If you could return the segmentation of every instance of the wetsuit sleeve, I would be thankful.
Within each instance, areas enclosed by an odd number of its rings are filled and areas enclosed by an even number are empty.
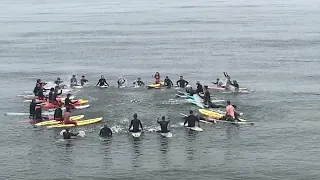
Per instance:
[[[133,122],[132,120],[129,127],[129,131],[130,130],[133,124]]]
[[[56,95],[61,95],[62,94],[62,90],[59,91],[61,92]]]
[[[98,85],[100,81],[101,80],[99,80],[96,85],[97,87]]]
[[[177,86],[179,86],[180,81],[179,79],[176,83]]]
[[[188,121],[189,117],[190,116],[188,116],[185,121],[184,123],[184,127]]]
[[[141,121],[139,121],[140,126],[143,131],[143,127]]]
[[[112,130],[110,129],[108,129],[109,135],[112,135]]]
[[[185,81],[186,85],[185,83],[186,87],[189,83],[188,81]]]
[[[102,134],[103,128],[102,128],[99,133],[99,136],[103,135]]]
[[[104,78],[104,83],[107,84],[108,87],[109,85],[105,79]]]

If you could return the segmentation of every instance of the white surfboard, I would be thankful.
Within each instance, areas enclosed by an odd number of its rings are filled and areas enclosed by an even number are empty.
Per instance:
[[[160,135],[164,137],[171,138],[172,137],[172,133],[170,132],[166,133],[160,133]]]
[[[188,123],[184,126],[184,123],[180,123],[180,125],[181,125],[191,130],[201,132],[203,131],[203,129],[199,127],[187,127],[188,125]]]
[[[108,88],[108,86],[106,85],[102,86],[98,86],[101,88]]]
[[[137,138],[141,136],[141,132],[137,132],[135,133],[133,132],[131,133],[133,137]]]

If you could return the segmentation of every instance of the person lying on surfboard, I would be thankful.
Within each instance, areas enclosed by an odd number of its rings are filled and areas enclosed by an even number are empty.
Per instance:
[[[155,84],[160,84],[160,73],[158,72],[156,72],[154,76],[151,77],[155,78]]]
[[[99,84],[100,88],[102,86],[109,86],[109,85],[103,75],[101,75],[101,77],[96,85],[97,87]]]
[[[184,123],[184,127],[186,124],[187,123],[188,123],[188,127],[195,127],[195,122],[198,121],[198,125],[200,128],[199,119],[199,118],[194,115],[193,116],[193,112],[191,109],[189,113],[191,114],[186,118],[186,119]]]
[[[171,88],[173,85],[172,81],[170,80],[168,76],[167,75],[164,81],[164,84],[167,88]]]
[[[165,116],[162,116],[162,120],[160,122],[158,119],[157,123],[160,125],[161,129],[162,130],[156,132],[165,133],[171,132],[168,130],[168,125],[170,122],[171,121],[166,121],[165,118]]]
[[[138,117],[136,113],[133,115],[133,119],[134,118],[131,122],[129,128],[129,132],[135,132],[133,133],[139,132],[144,129],[143,128],[141,121],[138,119],[136,118]],[[140,131],[139,127],[140,125],[141,129]],[[132,128],[134,129],[130,130],[132,126]]]
[[[70,132],[70,129],[68,128],[67,127],[63,133],[63,138],[66,139],[71,139],[72,136],[78,136],[79,132],[78,133],[74,133]]]
[[[146,85],[145,84],[141,79],[142,78],[137,78],[137,79],[134,83],[133,81],[133,85],[141,87]]]
[[[180,76],[180,79],[176,82],[177,86],[181,88],[185,88],[189,83],[189,82],[183,79],[183,76]]]
[[[104,124],[104,127],[100,130],[99,135],[101,137],[108,137],[112,136],[112,133],[111,129],[106,125],[108,124]]]
[[[88,80],[84,78],[86,77],[84,76],[83,74],[80,82],[82,87],[85,83],[88,83]]]

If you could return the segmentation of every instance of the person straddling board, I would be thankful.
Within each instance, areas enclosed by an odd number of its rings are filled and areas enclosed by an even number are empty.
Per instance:
[[[61,107],[62,107],[62,103],[59,103],[59,107],[55,109],[54,114],[54,120],[59,121],[61,121],[62,123],[63,119],[63,113]]]
[[[102,86],[109,86],[109,85],[103,75],[101,75],[101,77],[96,85],[97,87],[99,84],[100,88]]]
[[[208,86],[204,86],[204,91],[205,89],[204,96],[204,104],[209,108],[224,108],[224,106],[222,105],[217,105],[213,103],[212,104],[210,92],[208,90]]]
[[[235,105],[231,105],[231,102],[229,101],[227,101],[226,111],[225,116],[221,117],[220,120],[224,120],[231,121],[238,120],[239,113],[237,113],[235,107],[237,106]]]
[[[165,118],[165,116],[162,116],[161,121],[158,120],[157,123],[160,125],[161,129],[162,130],[156,132],[165,133],[171,132],[168,130],[168,125],[170,122],[171,121],[166,121]]]
[[[196,86],[197,84],[197,89],[195,93],[199,95],[200,97],[200,93],[203,93],[203,87],[200,83],[200,81],[197,81]]]
[[[73,109],[75,108],[73,104],[77,102],[78,101],[72,102],[70,98],[71,96],[70,92],[69,94],[68,92],[66,99],[65,97],[65,101],[64,104],[66,108]]]
[[[85,83],[88,83],[88,80],[84,78],[86,77],[84,76],[83,74],[80,82],[82,87]]]
[[[168,76],[167,75],[164,81],[164,84],[167,88],[171,88],[173,85],[172,81],[170,80]]]
[[[221,79],[217,78],[216,81],[217,82],[211,82],[216,85],[218,86],[216,87],[222,87],[223,86],[223,82],[219,80]]]
[[[79,132],[78,133],[74,133],[70,132],[70,129],[68,128],[67,127],[63,133],[63,139],[71,139],[72,136],[78,136]]]
[[[186,124],[187,123],[188,123],[188,127],[195,127],[195,122],[198,121],[199,123],[199,118],[194,115],[193,116],[193,112],[194,111],[190,110],[190,114],[186,119],[184,123],[184,127]],[[198,123],[199,128],[200,126],[200,124]]]
[[[108,137],[112,136],[112,133],[111,129],[106,125],[108,124],[104,124],[104,126],[105,127],[101,128],[99,135],[101,137]]]
[[[126,81],[124,78],[120,77],[119,78],[118,82],[117,80],[118,88],[122,87],[125,83]]]
[[[36,108],[37,105],[41,103],[37,103],[36,100],[37,99],[32,99],[32,100],[29,107],[29,115],[30,113],[29,118],[31,119],[35,118],[35,114]]]
[[[70,119],[71,115],[71,109],[70,108],[66,108],[66,110],[63,116],[64,124],[75,124],[73,125],[77,126],[77,122],[75,121],[73,121]]]
[[[136,133],[141,131],[142,129],[143,131],[143,127],[141,121],[138,119],[136,118],[138,117],[136,113],[133,115],[133,119],[134,118],[131,122],[129,128],[129,132],[133,132]],[[138,128],[141,127],[141,130]],[[132,126],[132,130],[130,130],[131,128]]]
[[[73,86],[77,86],[78,85],[76,77],[76,75],[73,75],[70,81],[70,86],[72,87]]]
[[[185,88],[189,83],[189,82],[183,79],[183,76],[180,76],[180,79],[176,82],[177,86],[181,88]]]

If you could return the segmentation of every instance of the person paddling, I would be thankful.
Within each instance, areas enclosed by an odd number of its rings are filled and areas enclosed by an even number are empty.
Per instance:
[[[166,121],[165,118],[165,116],[162,116],[162,120],[160,122],[158,119],[157,123],[160,124],[161,130],[157,132],[163,133],[167,133],[171,131],[168,130],[168,125],[170,122],[171,121]]]
[[[59,121],[61,121],[62,123],[63,119],[63,113],[61,107],[62,107],[62,103],[60,103],[58,108],[55,109],[54,114],[54,120]]]

